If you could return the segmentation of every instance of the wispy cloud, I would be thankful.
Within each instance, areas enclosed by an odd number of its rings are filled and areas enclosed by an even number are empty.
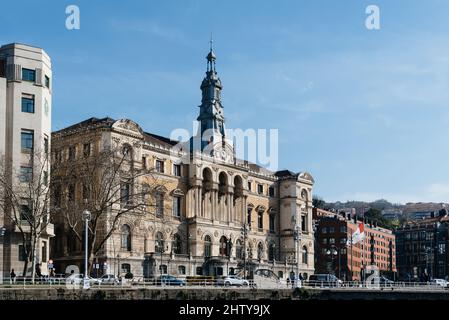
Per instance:
[[[170,41],[185,43],[188,41],[186,34],[179,29],[159,24],[154,21],[144,20],[136,20],[118,19],[114,18],[109,21],[109,26],[116,31],[136,33],[156,37]]]

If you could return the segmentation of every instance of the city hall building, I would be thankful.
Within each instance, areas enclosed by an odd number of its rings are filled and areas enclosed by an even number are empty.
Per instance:
[[[128,119],[92,118],[52,133],[53,172],[55,181],[59,183],[58,191],[76,203],[83,203],[83,186],[75,180],[68,181],[59,168],[65,161],[75,162],[84,157],[93,157],[101,150],[113,145],[126,151],[130,170],[147,170],[149,174],[136,177],[135,185],[122,187],[119,193],[127,195],[140,186],[151,184],[155,192],[148,199],[148,206],[121,216],[111,235],[94,258],[94,275],[109,273],[123,275],[129,271],[136,277],[149,278],[165,274],[178,276],[244,274],[250,275],[258,269],[267,269],[284,279],[292,273],[301,273],[305,278],[314,273],[314,240],[312,224],[312,192],[314,181],[308,172],[294,173],[287,170],[273,172],[255,164],[236,158],[234,145],[227,140],[221,95],[222,85],[215,68],[215,55],[212,49],[207,56],[207,73],[201,84],[202,98],[198,119],[199,129],[195,136],[184,144],[185,148],[179,148],[178,142],[144,131],[137,122]],[[58,273],[63,271],[71,265],[83,266],[84,244],[70,235],[70,230],[62,209],[52,217],[56,228],[51,255]],[[107,232],[109,219],[113,217],[120,208],[111,206],[101,232]],[[66,197],[58,196],[58,201],[68,201]]]

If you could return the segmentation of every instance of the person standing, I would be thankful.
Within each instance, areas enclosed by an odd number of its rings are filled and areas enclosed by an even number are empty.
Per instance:
[[[11,284],[15,284],[16,282],[16,275],[14,269],[12,269],[10,275],[10,282]]]

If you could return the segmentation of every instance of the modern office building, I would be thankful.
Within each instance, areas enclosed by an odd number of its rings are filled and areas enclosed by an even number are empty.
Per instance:
[[[14,43],[0,46],[0,157],[2,165],[1,173],[11,186],[21,186],[26,184],[28,179],[34,179],[36,163],[49,152],[51,135],[52,72],[50,58],[43,49],[27,45]],[[3,206],[0,210],[0,227],[5,228],[3,236],[0,235],[0,277],[9,275],[11,269],[15,269],[16,274],[21,275],[24,265],[24,243],[22,235],[23,230],[28,230],[26,225],[19,229],[18,222],[11,218],[11,210]],[[53,236],[52,224],[48,224],[37,244],[37,262],[41,264],[42,273],[45,273],[49,254],[49,238]],[[45,184],[49,184],[50,166],[47,161],[47,166],[40,172],[46,176]],[[29,211],[30,199],[23,198],[22,211]],[[28,275],[33,267],[31,262],[27,271]],[[6,196],[3,191],[2,196]]]

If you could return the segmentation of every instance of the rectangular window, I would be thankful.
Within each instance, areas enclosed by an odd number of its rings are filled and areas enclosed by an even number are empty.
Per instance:
[[[147,168],[147,160],[146,156],[142,156],[142,161],[141,159],[142,164],[142,168],[145,169]]]
[[[76,154],[76,148],[75,146],[71,146],[69,147],[68,160],[75,160]]]
[[[156,193],[155,199],[156,201],[156,215],[160,217],[161,216],[163,216],[163,194],[161,193]]]
[[[35,113],[35,100],[34,95],[23,94],[22,96],[21,105],[21,111],[27,113]]]
[[[54,199],[54,203],[56,207],[60,207],[61,205],[61,186],[58,184],[56,184],[53,188]]]
[[[327,227],[322,227],[322,233],[325,234],[326,234],[328,230],[327,231]]]
[[[32,217],[32,212],[31,208],[29,204],[25,204],[20,206],[20,216],[22,221],[30,221],[30,220]]]
[[[340,238],[340,244],[346,244],[346,238]]]
[[[341,226],[340,229],[341,234],[342,233],[346,233],[347,231],[347,230],[346,226]]]
[[[247,212],[247,222],[249,227],[251,227],[252,214],[251,216],[252,209],[249,208]]]
[[[27,183],[25,182],[30,182],[32,178],[33,171],[32,167],[26,166],[21,166],[20,169],[20,175],[19,179],[21,183],[22,182]]]
[[[263,194],[263,185],[259,184],[258,185],[258,194]]]
[[[128,183],[122,183],[121,185],[120,194],[120,198],[122,205],[128,205],[130,202],[130,184]]]
[[[90,199],[90,191],[87,184],[83,183],[82,188],[82,196],[83,200],[86,199],[86,200]]]
[[[85,158],[89,157],[91,153],[91,144],[89,143],[84,143],[83,146],[83,154]]]
[[[164,173],[164,161],[160,160],[156,160],[156,172],[163,173]]]
[[[175,196],[173,199],[173,215],[176,217],[181,217],[181,203],[182,198],[178,196]]]
[[[75,185],[73,184],[69,184],[68,187],[68,201],[70,202],[74,202],[75,198]]]
[[[259,230],[263,230],[263,212],[258,212],[258,228]]]
[[[49,140],[47,136],[45,136],[44,141],[44,151],[46,156],[48,156],[49,150]]]
[[[327,238],[323,238],[322,240],[322,244],[327,244]]]
[[[330,238],[329,241],[330,244],[335,244],[335,238]]]
[[[329,227],[329,233],[334,233],[335,232],[335,228],[333,227]]]
[[[27,256],[26,258],[25,247],[23,245],[19,245],[19,250],[18,257],[19,261],[26,261]]]
[[[33,151],[34,145],[34,132],[30,130],[22,130],[21,135],[21,146],[22,152],[29,153],[30,153]]]
[[[177,164],[174,164],[173,167],[173,174],[178,177],[182,176],[181,175],[181,165]]]
[[[274,197],[275,195],[275,189],[273,187],[269,187],[269,195],[270,197]]]
[[[269,231],[272,233],[276,232],[275,231],[275,216],[276,215],[272,214],[269,217]]]
[[[24,68],[22,68],[22,80],[25,81],[35,82],[36,79],[35,70],[28,69]]]
[[[45,171],[43,173],[43,182],[44,186],[46,186],[47,188],[48,184],[48,173],[49,172]]]
[[[55,163],[59,164],[60,162],[61,164],[62,156],[62,151],[60,150],[56,150],[54,153]]]
[[[44,241],[42,243],[41,259],[46,262],[47,260],[47,243],[48,242]]]
[[[45,76],[45,86],[48,88],[50,88],[50,79],[46,74]]]
[[[305,232],[306,230],[307,232],[307,222],[306,217],[305,215],[301,215],[301,231]]]
[[[252,189],[252,187],[251,182],[248,182],[248,190],[251,191]]]

